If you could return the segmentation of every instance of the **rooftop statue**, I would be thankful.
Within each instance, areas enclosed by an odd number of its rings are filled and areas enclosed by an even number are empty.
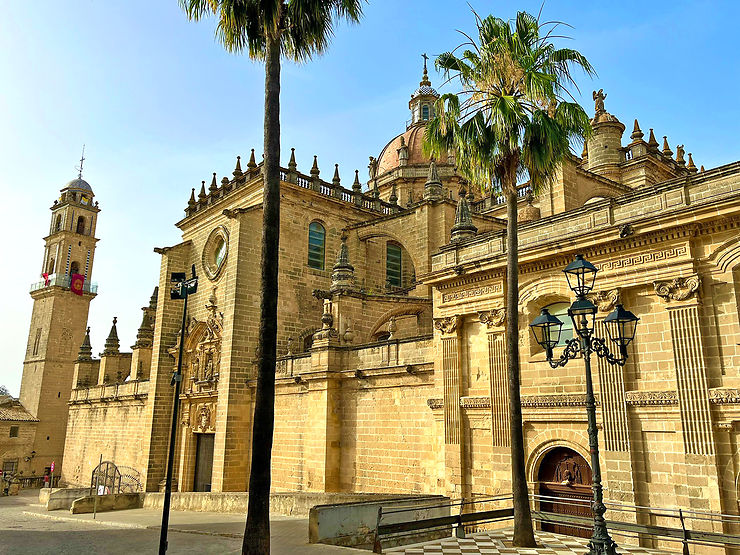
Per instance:
[[[604,101],[607,95],[603,93],[603,89],[599,89],[599,91],[593,91],[593,98],[595,102],[595,116],[597,117],[602,114],[606,112],[604,104]]]

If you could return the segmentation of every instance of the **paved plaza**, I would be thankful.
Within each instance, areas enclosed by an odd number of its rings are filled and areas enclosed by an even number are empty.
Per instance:
[[[585,538],[579,538],[544,532],[536,532],[539,548],[522,548],[518,549],[511,546],[512,528],[492,531],[476,533],[465,539],[449,538],[421,544],[399,547],[385,550],[386,553],[409,555],[481,555],[485,554],[492,555],[516,554],[529,555],[581,555],[587,552],[589,539]],[[619,551],[620,555],[664,555],[669,552],[654,550],[633,546],[619,545]]]
[[[63,510],[48,512],[38,502],[38,490],[29,490],[16,497],[0,497],[0,555],[89,554],[112,555],[138,553],[157,553],[161,510],[138,509],[99,513],[94,521],[91,514],[73,515]],[[190,553],[221,554],[240,553],[245,515],[219,513],[171,511],[168,554]],[[308,544],[308,519],[274,516],[271,522],[272,553],[276,555],[353,554],[364,553],[353,549]]]
[[[161,510],[138,509],[99,513],[95,518],[90,514],[73,515],[63,510],[49,512],[37,502],[38,490],[21,491],[19,496],[0,498],[0,554],[104,554],[155,553],[158,547]],[[386,553],[409,555],[508,554],[520,553],[524,555],[583,555],[587,549],[587,539],[540,532],[537,536],[541,547],[536,549],[515,549],[511,547],[511,529],[476,533],[465,539],[449,538],[414,545],[385,549]],[[169,553],[198,553],[219,554],[240,553],[244,521],[244,515],[227,513],[173,511],[170,518]],[[271,521],[272,553],[276,555],[353,554],[370,553],[354,549],[308,543],[308,519],[274,516]],[[620,545],[620,555],[659,555],[667,552]]]

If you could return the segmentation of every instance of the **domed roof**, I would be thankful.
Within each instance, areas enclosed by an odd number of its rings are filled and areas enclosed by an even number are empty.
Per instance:
[[[387,172],[400,166],[398,149],[401,149],[402,141],[408,148],[408,165],[414,165],[419,164],[428,165],[429,161],[429,157],[424,155],[422,147],[425,127],[422,125],[414,125],[405,132],[393,138],[382,150],[378,157],[377,174],[379,176]]]
[[[80,177],[77,177],[66,184],[62,190],[63,191],[70,190],[74,190],[86,192],[93,194],[91,187],[87,182]]]
[[[432,87],[428,84],[422,84],[412,95],[412,99],[418,96],[427,95],[432,95],[438,98],[440,96],[438,92]]]

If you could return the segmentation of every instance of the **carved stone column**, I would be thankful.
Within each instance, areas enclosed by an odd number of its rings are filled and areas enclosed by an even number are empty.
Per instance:
[[[595,357],[598,374],[600,408],[602,415],[602,431],[600,439],[604,455],[602,459],[602,469],[605,473],[604,480],[607,485],[606,495],[607,499],[617,500],[623,503],[637,504],[637,478],[630,450],[631,444],[626,400],[625,371],[624,367],[610,364],[602,357]],[[620,302],[621,291],[617,289],[596,292],[591,299],[598,307],[601,317],[613,310],[616,304]],[[635,522],[635,515],[630,513],[612,513],[611,518]],[[596,337],[608,337],[602,320],[596,320]],[[626,365],[634,364],[633,352]]]
[[[489,376],[491,403],[491,430],[493,447],[510,447],[509,405],[507,367],[507,356],[504,331],[505,314],[505,308],[500,308],[487,311],[479,312],[480,322],[488,327],[488,344]]]
[[[710,407],[704,350],[700,322],[698,294],[701,280],[697,275],[673,280],[654,283],[655,293],[665,300],[668,313],[674,364],[685,459],[685,470],[687,482],[697,487],[688,489],[688,507],[703,507],[720,512],[721,505],[719,496],[714,437]]]
[[[679,404],[685,450],[687,454],[714,455],[714,450],[705,363],[699,319],[697,294],[700,283],[698,276],[692,276],[687,278],[677,278],[671,281],[654,283],[655,293],[666,301],[669,318]]]
[[[628,433],[628,422],[626,406],[624,368],[618,365],[609,364],[605,359],[597,357],[597,362],[600,390],[600,401],[603,425],[603,448],[608,451],[629,452],[630,445]],[[602,313],[609,313],[620,300],[620,289],[596,292],[592,299]],[[598,321],[596,331],[597,337],[607,337],[606,330],[602,321]]]
[[[462,465],[463,461],[462,452],[462,426],[460,406],[461,388],[461,360],[459,316],[452,316],[444,318],[434,319],[434,326],[441,334],[444,430],[445,464],[449,493],[458,495],[462,493]]]

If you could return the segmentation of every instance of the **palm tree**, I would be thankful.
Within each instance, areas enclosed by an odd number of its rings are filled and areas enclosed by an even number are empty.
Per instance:
[[[212,14],[218,18],[216,35],[227,51],[238,53],[246,51],[250,58],[265,63],[263,236],[261,258],[261,289],[258,374],[253,422],[252,449],[248,510],[242,553],[266,555],[270,552],[269,500],[271,477],[270,470],[274,423],[274,390],[277,336],[278,263],[280,207],[279,181],[280,175],[280,84],[281,56],[296,62],[304,62],[327,51],[336,19],[358,22],[362,15],[362,0],[179,0],[189,19],[197,21]]]
[[[454,51],[441,54],[436,60],[436,67],[442,69],[449,80],[460,82],[460,94],[445,94],[438,100],[436,114],[428,124],[425,135],[427,152],[438,156],[450,151],[455,153],[459,171],[474,185],[501,192],[505,198],[507,210],[507,230],[506,333],[513,505],[514,509],[514,546],[535,547],[526,478],[520,388],[518,298],[517,180],[527,176],[535,196],[551,182],[559,166],[570,154],[570,143],[588,136],[591,130],[588,116],[567,90],[569,86],[577,87],[570,72],[574,66],[593,76],[594,70],[584,56],[572,49],[557,48],[552,44],[553,32],[559,23],[540,23],[539,18],[520,11],[513,22],[489,16],[483,19],[474,12],[478,34],[478,42],[466,35],[467,40]],[[462,55],[455,54],[462,47]]]

